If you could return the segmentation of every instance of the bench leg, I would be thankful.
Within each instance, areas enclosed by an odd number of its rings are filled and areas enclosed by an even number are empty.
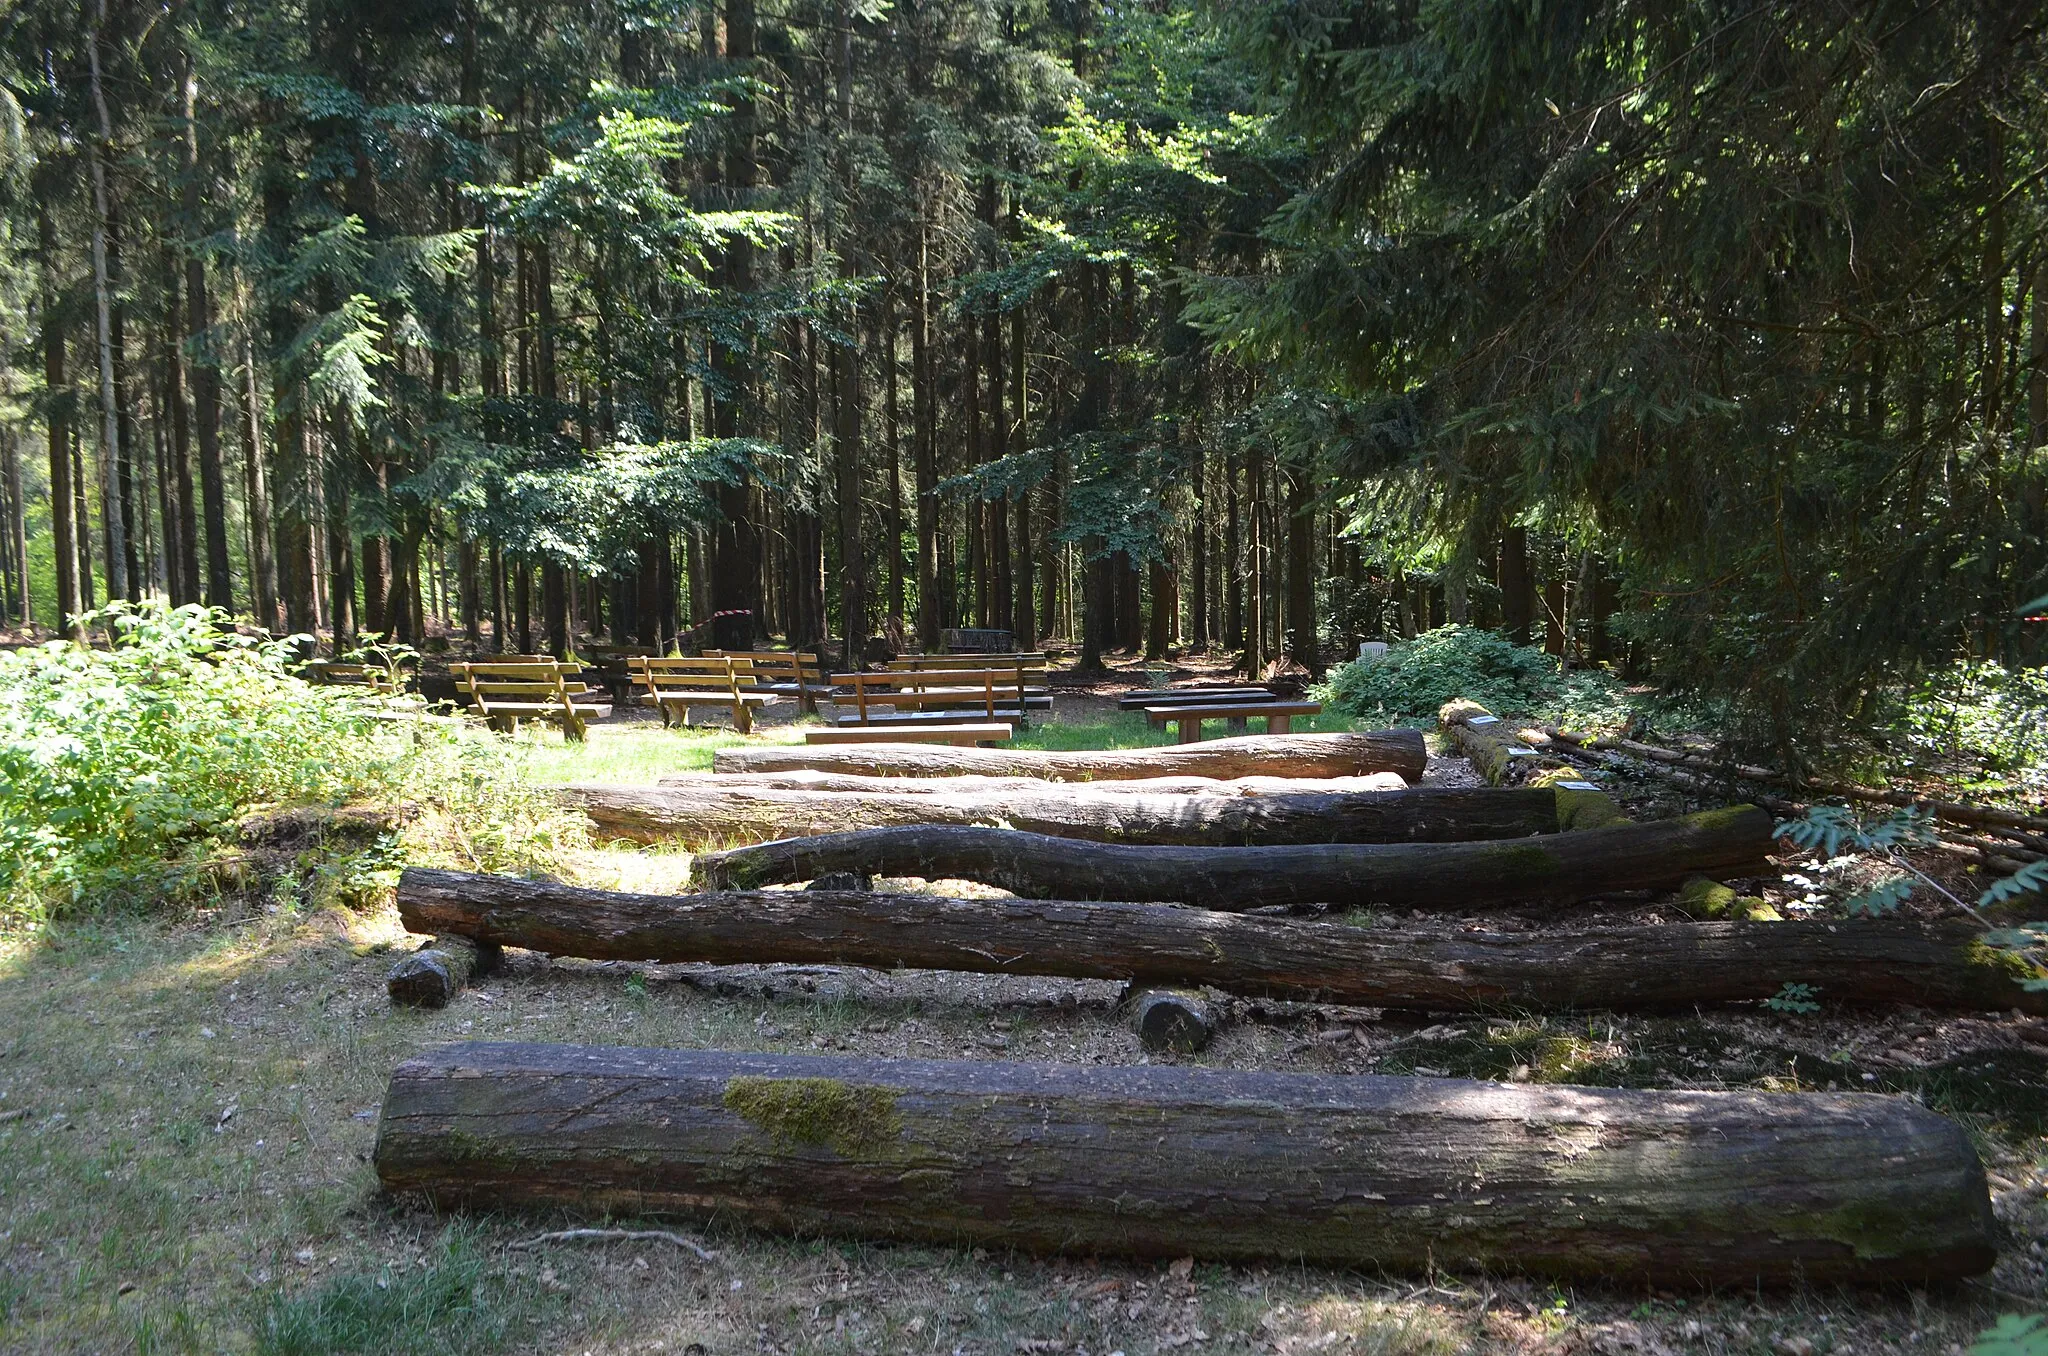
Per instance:
[[[1291,717],[1284,715],[1275,715],[1267,717],[1267,733],[1273,735],[1284,735],[1290,733],[1291,723]]]
[[[564,719],[564,732],[566,741],[580,743],[585,742],[587,737],[586,732],[585,722],[578,718],[570,717]]]
[[[1240,735],[1246,732],[1247,725],[1246,717],[1238,716],[1227,718],[1226,730],[1233,735]]]
[[[1199,742],[1201,738],[1201,719],[1197,717],[1184,717],[1177,717],[1176,723],[1178,727],[1178,742],[1183,744]]]
[[[492,715],[487,718],[489,727],[495,731],[509,735],[516,732],[516,719],[500,715]]]
[[[736,731],[743,734],[751,733],[752,726],[752,716],[751,709],[743,702],[735,705],[733,712],[733,726]]]

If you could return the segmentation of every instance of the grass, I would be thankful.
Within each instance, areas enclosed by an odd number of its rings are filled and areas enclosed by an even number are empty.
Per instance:
[[[554,729],[525,726],[513,742],[522,777],[538,786],[586,781],[650,784],[667,774],[710,770],[715,751],[760,742],[799,743],[798,725],[765,726],[749,739],[726,727],[665,728],[652,721],[591,724],[588,739],[580,744],[566,740]]]

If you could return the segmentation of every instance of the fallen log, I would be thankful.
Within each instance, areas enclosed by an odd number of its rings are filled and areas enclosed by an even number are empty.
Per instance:
[[[2031,966],[1981,944],[1974,928],[1896,920],[1694,923],[1527,932],[1425,932],[1229,914],[1168,905],[950,898],[919,894],[806,891],[723,892],[676,896],[636,895],[414,867],[403,872],[396,898],[408,930],[467,936],[486,943],[587,959],[725,964],[828,964],[1122,980],[1142,986],[1207,986],[1248,996],[1446,1011],[1573,1010],[1689,1011],[1695,1006],[1766,999],[1789,983],[1813,984],[1830,1003],[1909,1003],[1931,1008],[2048,1013],[2048,994],[2024,990]]]
[[[465,1042],[429,1050],[397,1066],[384,1099],[374,1162],[386,1190],[424,1193],[438,1206],[565,1208],[601,1214],[712,1217],[780,1230],[1093,1254],[1257,1258],[1414,1270],[1454,1267],[1661,1285],[1923,1282],[1982,1273],[1996,1259],[1985,1171],[1963,1130],[1905,1099],[1866,1095],[1639,1091],[1157,1066],[1121,1068]]]
[[[1611,802],[1599,792],[1509,788],[1424,788],[1358,793],[1240,796],[1137,793],[1039,781],[1031,789],[937,795],[793,790],[722,784],[717,778],[657,786],[577,784],[560,791],[561,800],[587,814],[601,832],[644,842],[672,839],[694,844],[727,844],[916,825],[998,825],[1061,838],[1120,843],[1202,845],[1425,842],[1440,843],[1528,837],[1619,816]]]
[[[1256,775],[1291,777],[1338,777],[1393,771],[1412,783],[1420,778],[1427,762],[1426,744],[1419,730],[1395,729],[1374,732],[1247,737],[1207,741],[1191,746],[1162,746],[1129,750],[1065,751],[942,748],[901,745],[830,747],[775,746],[720,749],[712,761],[716,773],[808,769],[865,775],[944,776],[966,774],[1033,777],[1064,781],[1117,780],[1175,775],[1229,778]]]
[[[1737,806],[1659,821],[1485,842],[1419,843],[1311,843],[1286,846],[1196,847],[1099,843],[999,828],[928,826],[870,829],[780,840],[701,855],[692,864],[693,877],[709,888],[746,889],[811,880],[837,870],[877,876],[972,880],[1027,897],[1175,901],[1231,912],[1290,902],[1349,907],[1467,908],[1515,901],[1580,899],[1619,891],[1675,888],[1690,876],[1743,877],[1764,871],[1773,847],[1772,818],[1754,806]]]
[[[869,776],[804,769],[786,771],[672,774],[656,779],[659,786],[714,787],[832,792],[947,795],[1046,790],[1048,778],[965,775],[953,776]],[[1408,784],[1398,773],[1384,772],[1357,776],[1318,778],[1251,776],[1224,779],[1194,776],[1177,776],[1099,781],[1085,784],[1103,792],[1235,796],[1404,790]]]

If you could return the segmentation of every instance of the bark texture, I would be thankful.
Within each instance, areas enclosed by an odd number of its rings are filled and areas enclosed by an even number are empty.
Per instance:
[[[1424,842],[1436,843],[1513,838],[1557,832],[1586,811],[1583,792],[1500,788],[1420,788],[1366,793],[1239,796],[1172,793],[1142,794],[1036,781],[1034,790],[906,794],[829,792],[739,786],[714,778],[680,785],[647,786],[583,784],[564,789],[563,800],[585,812],[604,833],[648,842],[671,838],[697,844],[750,842],[851,830],[930,825],[1004,825],[1031,833],[1109,843],[1202,845]]]
[[[401,919],[411,932],[466,936],[488,944],[591,959],[726,964],[835,964],[1122,980],[1145,986],[1203,985],[1252,996],[1430,1010],[1574,1010],[1687,1011],[1697,1006],[1769,998],[1789,982],[1823,984],[1830,1001],[2048,1014],[2048,993],[2025,992],[2026,966],[1982,945],[1974,928],[1894,920],[1696,923],[1524,932],[1431,932],[1239,915],[1166,905],[989,899],[826,891],[721,892],[678,896],[636,895],[414,867],[403,874],[397,895]]]
[[[854,774],[928,777],[967,774],[1034,777],[1066,781],[1117,780],[1177,775],[1229,778],[1248,776],[1335,777],[1394,771],[1410,782],[1420,779],[1427,761],[1426,745],[1420,731],[1401,729],[1362,733],[1259,736],[1208,741],[1193,745],[1105,751],[1057,751],[932,748],[904,745],[738,748],[714,753],[716,772],[761,772],[806,769]]]
[[[831,872],[976,881],[1028,897],[1171,901],[1230,911],[1293,903],[1457,909],[1528,900],[1569,900],[1628,890],[1675,888],[1695,874],[1721,879],[1754,875],[1766,867],[1773,845],[1772,818],[1754,806],[1736,806],[1660,821],[1486,842],[1306,843],[1285,846],[1197,847],[1097,843],[1001,828],[930,826],[869,829],[782,840],[701,855],[692,871],[708,888],[747,889],[814,879]],[[1255,806],[1279,798],[1224,803]]]
[[[1045,778],[1016,776],[873,776],[806,769],[786,771],[670,774],[657,779],[661,786],[884,793],[893,795],[1049,791]],[[1133,794],[1164,793],[1235,796],[1403,790],[1408,783],[1396,773],[1386,772],[1347,777],[1309,778],[1250,776],[1225,779],[1194,776],[1173,776],[1102,781],[1087,784],[1096,791]]]
[[[439,1206],[566,1208],[609,1215],[655,1213],[741,1220],[763,1228],[1082,1253],[1289,1260],[1410,1270],[1444,1266],[1662,1285],[1922,1281],[1982,1273],[1995,1259],[1985,1172],[1961,1127],[1905,1100],[1864,1095],[1650,1092],[1403,1078],[1260,1073],[1166,1066],[1115,1068],[465,1042],[436,1048],[399,1065],[385,1097],[374,1162],[387,1190],[424,1192]]]

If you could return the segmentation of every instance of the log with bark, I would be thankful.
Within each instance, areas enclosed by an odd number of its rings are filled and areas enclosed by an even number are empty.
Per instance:
[[[1427,748],[1419,730],[1396,729],[1373,732],[1260,736],[1213,740],[1186,746],[1164,746],[1125,750],[1063,751],[955,748],[881,744],[840,747],[783,746],[722,749],[713,754],[715,772],[759,772],[807,769],[863,775],[946,776],[961,774],[1034,777],[1062,781],[1116,780],[1178,775],[1229,778],[1248,776],[1332,777],[1394,772],[1411,782],[1419,780],[1427,763]]]
[[[1659,821],[1485,842],[1419,843],[1313,843],[1284,846],[1196,847],[1100,843],[1000,828],[928,826],[870,829],[781,840],[698,856],[692,876],[709,888],[744,889],[806,881],[838,870],[878,876],[969,880],[1030,897],[1180,902],[1229,912],[1292,903],[1458,909],[1530,900],[1572,900],[1625,891],[1675,888],[1695,874],[1721,879],[1754,875],[1766,869],[1773,845],[1771,816],[1753,806],[1735,806]]]
[[[1447,842],[1517,838],[1575,827],[1618,813],[1601,792],[1510,788],[1414,788],[1391,791],[1244,796],[1172,793],[1146,794],[1089,785],[1031,782],[1031,789],[938,794],[791,790],[728,784],[714,777],[661,786],[578,784],[561,791],[564,802],[586,813],[602,833],[645,842],[673,839],[692,844],[729,844],[869,829],[924,825],[1002,825],[1039,834],[1101,842],[1180,845]]]
[[[398,961],[387,975],[387,991],[391,1001],[400,1005],[438,1009],[446,1006],[465,986],[489,973],[500,960],[500,948],[487,943],[481,945],[465,935],[436,936],[425,945]]]
[[[1047,790],[1048,779],[1036,777],[963,775],[922,777],[906,776],[870,776],[805,769],[784,771],[670,774],[657,779],[660,786],[718,787],[822,792],[945,795]],[[1163,793],[1228,796],[1356,792],[1402,790],[1409,784],[1399,774],[1388,772],[1345,777],[1307,778],[1260,776],[1221,778],[1182,776],[1112,780],[1085,783],[1097,790],[1135,794]]]
[[[1671,1285],[1921,1282],[1979,1274],[1993,1264],[1995,1228],[1983,1165],[1960,1126],[1904,1099],[1868,1095],[1640,1091],[1151,1066],[1122,1068],[465,1042],[426,1051],[397,1067],[384,1100],[374,1163],[387,1190],[424,1193],[438,1205],[720,1218],[772,1229],[1077,1253],[1282,1259],[1374,1268],[1514,1270],[1561,1278]]]
[[[1575,1010],[1688,1011],[1699,1005],[1766,999],[1789,983],[1815,984],[1831,1002],[1897,1004],[1951,1009],[2048,1013],[2048,996],[2021,987],[2031,969],[2008,953],[1984,947],[1971,927],[1894,920],[1694,923],[1522,932],[1457,932],[1372,928],[1146,904],[946,898],[931,895],[809,891],[723,892],[676,896],[637,895],[414,867],[404,872],[396,895],[401,919],[414,932],[461,935],[496,945],[587,959],[725,964],[833,964],[1120,980],[1159,986],[1203,985],[1249,996],[1429,1010]]]

